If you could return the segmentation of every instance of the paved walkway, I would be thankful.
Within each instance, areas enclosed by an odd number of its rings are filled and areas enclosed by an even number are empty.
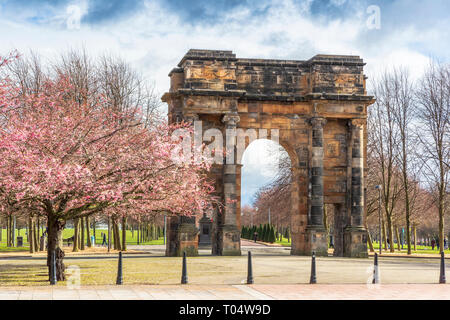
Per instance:
[[[438,300],[450,300],[450,284],[409,284],[389,285],[385,284],[377,285],[326,285],[322,284],[308,285],[304,284],[290,285],[187,285],[135,285],[113,286],[89,286],[72,289],[64,287],[46,287],[32,288],[28,287],[0,289],[0,300],[324,300],[359,300],[398,299],[413,300],[417,299]]]

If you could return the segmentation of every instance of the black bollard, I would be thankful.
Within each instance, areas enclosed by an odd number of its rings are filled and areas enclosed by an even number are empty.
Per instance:
[[[440,269],[440,277],[439,282],[440,284],[444,284],[446,283],[445,270],[445,260],[444,253],[442,250],[441,254]]]
[[[54,249],[51,253],[50,273],[50,285],[56,285],[57,281],[56,272],[56,253]]]
[[[316,266],[315,255],[315,251],[313,251],[312,255],[311,272],[310,280],[310,284],[315,284],[317,283],[316,276]]]
[[[118,269],[116,284],[118,285],[122,285],[123,284],[123,280],[122,263],[122,252],[119,252]]]
[[[184,250],[183,254],[182,271],[181,284],[186,284],[188,283],[187,270],[186,257],[186,253]]]
[[[253,277],[252,266],[252,262],[251,253],[249,250],[248,255],[248,269],[247,284],[253,284],[254,282]]]
[[[375,253],[374,260],[374,266],[373,279],[372,284],[378,284],[379,282],[379,274],[378,261],[378,257],[377,253]]]

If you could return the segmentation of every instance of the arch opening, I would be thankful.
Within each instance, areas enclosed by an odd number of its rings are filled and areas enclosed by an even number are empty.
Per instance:
[[[290,231],[292,203],[291,199],[292,179],[292,158],[282,142],[278,143],[272,140],[264,139],[258,139],[251,142],[244,151],[241,163],[240,173],[237,178],[239,207],[237,209],[240,218],[241,240],[244,244],[248,241],[254,241],[254,230],[265,225],[271,225],[273,229],[274,237],[263,239],[263,235],[258,234],[257,239],[264,242],[266,240],[282,243],[289,245],[290,236],[287,235]]]

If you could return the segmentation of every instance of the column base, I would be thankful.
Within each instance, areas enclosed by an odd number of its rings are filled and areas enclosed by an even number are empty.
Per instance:
[[[361,258],[368,258],[367,241],[367,231],[362,227],[346,227],[344,230],[344,257]]]
[[[303,241],[291,249],[291,255],[296,255],[311,256],[314,251],[316,256],[328,256],[328,245],[327,232],[325,228],[321,227],[309,226],[303,234],[304,241]]]
[[[198,237],[199,231],[194,224],[190,223],[181,223],[178,229],[178,240],[179,244],[177,252],[177,256],[182,256],[185,251],[187,256],[198,256]]]
[[[195,224],[189,223],[180,223],[176,229],[173,239],[167,244],[166,249],[166,256],[182,256],[185,251],[187,256],[198,256],[198,236],[199,230],[195,226]]]
[[[241,256],[240,235],[240,231],[236,225],[224,225],[220,227],[219,232],[220,233],[219,237],[222,241],[220,250],[217,254],[224,256]]]

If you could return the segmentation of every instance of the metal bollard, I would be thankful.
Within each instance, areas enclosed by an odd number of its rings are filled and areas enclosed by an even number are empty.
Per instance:
[[[444,284],[446,283],[445,270],[445,260],[444,253],[442,250],[441,254],[440,269],[440,275],[439,282],[440,284]]]
[[[181,283],[182,284],[187,284],[188,282],[187,271],[186,256],[186,252],[183,252],[182,272]]]
[[[119,252],[118,269],[116,284],[118,285],[122,285],[123,284],[123,280],[122,263],[122,252]]]
[[[379,272],[378,261],[378,257],[377,253],[375,253],[374,260],[374,266],[373,279],[372,284],[378,284],[379,282]]]
[[[310,284],[315,284],[317,283],[316,276],[316,266],[315,255],[315,251],[313,251],[312,255],[311,272],[310,280]]]
[[[50,285],[56,285],[57,281],[56,272],[56,252],[54,249],[51,254],[51,259],[50,276]]]
[[[252,258],[250,250],[248,253],[248,269],[247,284],[253,284],[254,282],[253,278],[252,263]]]

